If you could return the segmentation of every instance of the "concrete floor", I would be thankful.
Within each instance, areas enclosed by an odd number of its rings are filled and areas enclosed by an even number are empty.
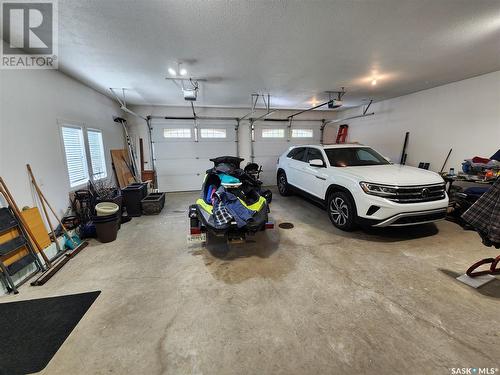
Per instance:
[[[122,226],[118,240],[109,244],[92,243],[43,287],[23,286],[18,296],[2,296],[0,302],[101,290],[101,294],[46,368],[44,374],[335,374],[448,374],[456,367],[500,367],[500,279],[478,292],[454,280],[453,276],[463,271],[476,259],[496,255],[497,251],[484,247],[475,233],[464,231],[454,223],[444,222],[413,228],[343,233],[331,225],[324,210],[299,197],[274,197],[271,216],[276,222],[290,221],[296,226],[289,230],[279,229],[260,234],[247,244],[233,246],[225,258],[215,257],[204,246],[187,244],[187,206],[197,197],[196,193],[168,194],[166,207],[162,215],[137,218]]]

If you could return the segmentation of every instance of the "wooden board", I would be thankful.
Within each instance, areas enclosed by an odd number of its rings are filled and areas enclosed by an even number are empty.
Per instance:
[[[134,177],[129,167],[130,163],[127,150],[123,149],[116,150],[110,150],[112,159],[113,166],[118,183],[121,188],[126,188],[130,183],[136,182]]]
[[[143,170],[141,174],[141,177],[143,182],[150,181],[154,181],[154,171],[152,170]]]
[[[35,238],[34,239],[40,247],[44,249],[50,245],[51,241],[39,211],[37,207],[33,207],[22,211],[21,214],[23,218],[26,222],[28,226],[31,230]]]

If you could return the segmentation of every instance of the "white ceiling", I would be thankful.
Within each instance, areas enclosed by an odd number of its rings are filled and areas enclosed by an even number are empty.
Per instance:
[[[383,99],[402,95],[500,69],[500,0],[389,0],[271,1],[143,0],[59,0],[60,69],[102,92],[106,92],[109,87],[126,87],[130,104],[185,105],[180,90],[170,81],[165,80],[168,66],[175,66],[178,60],[188,61],[184,65],[193,76],[206,78],[208,82],[202,84],[198,106],[246,107],[250,105],[250,94],[254,92],[271,92],[271,107],[306,108],[315,100],[320,102],[328,98],[324,91],[347,87],[346,102],[350,105],[359,105],[364,98]],[[372,77],[377,77],[377,86],[371,86]]]

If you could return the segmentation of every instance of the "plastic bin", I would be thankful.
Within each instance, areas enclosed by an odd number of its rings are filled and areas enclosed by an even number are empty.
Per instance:
[[[98,216],[93,218],[93,222],[95,226],[97,237],[98,240],[103,243],[113,242],[117,237],[119,226],[119,221],[120,217],[114,213],[113,215],[102,216]]]
[[[140,187],[142,192],[142,198],[146,197],[147,195],[147,187],[148,183],[145,183],[142,182],[138,183],[133,183],[128,186],[136,187]]]
[[[159,214],[162,210],[165,204],[165,192],[161,193],[151,193],[144,198],[141,202],[142,209],[142,213],[146,215],[152,215]]]
[[[95,203],[107,202],[111,202],[116,204],[119,206],[119,210],[120,214],[122,212],[123,200],[122,193],[120,189],[115,189],[115,190],[112,196],[109,196],[105,198],[97,197],[96,196],[96,201]]]
[[[115,203],[111,202],[102,202],[97,204],[96,204],[95,208],[96,210],[97,216],[107,216],[116,214],[119,210],[119,206]]]
[[[141,202],[147,194],[147,184],[143,183],[135,183],[128,186],[122,190],[123,200],[124,205],[126,208],[128,215],[132,217],[136,217],[141,216],[142,212],[141,207]]]

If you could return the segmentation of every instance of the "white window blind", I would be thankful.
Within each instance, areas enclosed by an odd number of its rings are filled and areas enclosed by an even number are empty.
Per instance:
[[[284,129],[279,129],[274,128],[276,129],[262,129],[262,138],[284,138],[285,133]]]
[[[93,180],[97,180],[102,179],[107,177],[106,163],[105,158],[104,147],[103,143],[102,132],[98,130],[89,129],[87,132],[87,136],[89,148],[92,173]]]
[[[164,131],[164,138],[191,138],[191,128],[165,128]]]
[[[200,130],[200,134],[202,138],[226,138],[226,129],[220,128],[222,129],[210,128],[201,128]]]
[[[88,182],[89,176],[82,128],[62,126],[62,134],[69,177],[70,186],[74,187]]]
[[[292,129],[292,138],[313,138],[313,130],[311,129]]]

